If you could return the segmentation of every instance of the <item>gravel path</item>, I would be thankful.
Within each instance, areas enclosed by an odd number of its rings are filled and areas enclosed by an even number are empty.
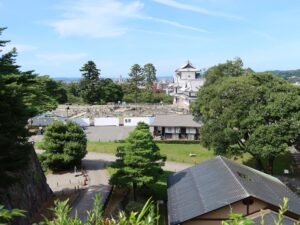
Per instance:
[[[94,198],[97,193],[101,193],[102,201],[104,203],[108,196],[110,189],[109,181],[109,177],[105,169],[105,165],[109,162],[99,155],[92,153],[88,153],[82,162],[85,169],[89,177],[89,186],[87,190],[85,190],[79,198],[77,202],[73,207],[71,212],[71,216],[77,215],[81,220],[85,221],[87,217],[87,212],[93,208]]]

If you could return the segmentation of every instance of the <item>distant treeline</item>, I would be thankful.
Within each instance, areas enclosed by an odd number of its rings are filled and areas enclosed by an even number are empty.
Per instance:
[[[300,81],[300,69],[296,69],[298,70],[280,70],[268,71],[270,72],[274,75],[279,76],[285,79],[285,80],[289,80],[291,82],[295,82]]]

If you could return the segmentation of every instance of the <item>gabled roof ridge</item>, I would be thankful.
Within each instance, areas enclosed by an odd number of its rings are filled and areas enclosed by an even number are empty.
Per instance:
[[[229,167],[225,161],[222,156],[221,157],[220,155],[216,157],[219,158],[226,168],[234,178],[241,187],[245,193],[249,196],[250,196],[250,194],[238,179],[231,169]]]

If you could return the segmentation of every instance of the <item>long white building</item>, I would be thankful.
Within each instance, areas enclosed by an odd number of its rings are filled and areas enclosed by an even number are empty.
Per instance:
[[[192,102],[196,99],[199,88],[201,88],[204,84],[205,80],[201,75],[200,70],[196,69],[188,60],[188,62],[179,68],[175,70],[175,72],[173,77],[173,81],[174,82],[169,85],[168,94],[174,96],[173,103],[175,105],[182,108],[189,108],[191,102]]]

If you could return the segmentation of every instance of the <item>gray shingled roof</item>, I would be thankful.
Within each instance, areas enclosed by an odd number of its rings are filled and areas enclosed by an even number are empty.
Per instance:
[[[64,118],[56,117],[47,117],[41,116],[38,116],[31,118],[32,122],[33,123],[29,125],[35,126],[38,127],[36,126],[40,126],[42,127],[47,126],[53,122],[57,120],[62,121],[64,121]]]
[[[294,213],[300,215],[300,199],[285,186],[281,181],[276,178],[246,166],[239,164],[220,156],[216,158],[194,166],[169,176],[168,181],[168,212],[170,220],[170,224],[174,225],[191,219],[246,198],[251,196],[266,202],[272,205],[277,206],[282,203],[284,197],[289,197],[289,211]]]
[[[201,127],[201,124],[200,124],[193,120],[193,116],[191,115],[184,115],[176,114],[173,114],[169,115],[159,115],[155,116],[155,118],[151,126],[173,127]]]

